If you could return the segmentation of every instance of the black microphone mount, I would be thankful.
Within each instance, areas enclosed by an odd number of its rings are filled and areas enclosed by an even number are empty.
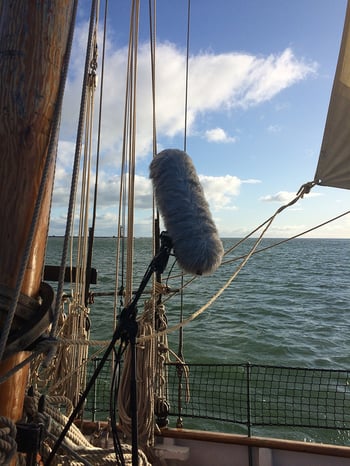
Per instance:
[[[122,310],[118,319],[118,326],[121,338],[125,330],[129,329],[130,319],[136,319],[137,310],[136,305],[153,273],[157,273],[162,274],[166,268],[172,247],[172,241],[168,234],[164,231],[160,236],[161,245],[159,250],[152,260],[144,276],[138,289],[135,293],[133,300]]]

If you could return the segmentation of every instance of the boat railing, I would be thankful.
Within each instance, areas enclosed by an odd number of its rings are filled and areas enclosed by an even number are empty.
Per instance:
[[[167,401],[170,407],[169,420],[171,426],[183,427],[262,436],[276,436],[276,428],[278,437],[332,443],[348,444],[348,431],[350,431],[350,370],[319,369],[251,364],[189,364],[183,365],[175,363],[167,365],[168,386],[167,391]],[[110,373],[107,366],[105,370],[105,378],[99,380],[88,400],[85,411],[91,413],[93,420],[108,416],[109,402],[109,384],[107,379]],[[333,435],[317,434],[323,430],[333,431]]]

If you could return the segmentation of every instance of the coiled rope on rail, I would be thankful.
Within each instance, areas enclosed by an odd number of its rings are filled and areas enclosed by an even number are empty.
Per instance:
[[[59,350],[51,364],[46,366],[42,365],[42,356],[37,357],[32,363],[31,368],[31,378],[32,384],[43,390],[50,395],[66,395],[66,387],[72,377],[77,377],[76,374],[81,371],[86,371],[87,365],[96,359],[107,347],[110,341],[98,341],[82,339],[66,339],[59,337],[57,344],[63,346],[63,351]],[[91,347],[97,347],[98,349],[90,354],[90,356],[79,365],[72,366],[70,359],[64,356],[68,349],[74,346]]]
[[[155,378],[156,374],[154,370],[155,364],[155,340],[152,339],[144,342],[143,338],[153,333],[153,304],[149,300],[145,305],[145,309],[142,315],[138,320],[138,324],[140,344],[137,345],[137,369],[136,369],[138,384],[137,406],[138,418],[138,436],[141,447],[147,446],[153,444],[154,426],[154,392]],[[132,432],[131,410],[130,389],[131,365],[131,351],[126,351],[124,359],[122,376],[118,393],[118,414],[121,428],[126,439],[131,440]]]
[[[60,329],[59,335],[66,339],[64,344],[62,340],[58,345],[57,352],[52,364],[47,369],[43,368],[45,375],[46,384],[50,383],[49,393],[63,395],[69,398],[75,406],[79,398],[80,393],[85,388],[86,372],[86,368],[88,357],[88,345],[83,344],[88,341],[88,332],[85,327],[87,316],[87,309],[75,302],[69,303],[69,311]],[[79,344],[71,344],[76,340],[82,342]]]
[[[71,402],[66,397],[54,396],[46,396],[40,413],[38,408],[39,404],[39,396],[37,394],[33,396],[27,396],[25,400],[25,414],[45,427],[42,455],[45,462],[51,450],[51,446],[58,436],[67,422],[69,414],[71,410]],[[116,458],[113,449],[103,448],[97,447],[90,443],[76,425],[72,424],[66,435],[59,451],[51,463],[53,465],[77,465],[96,466],[108,464],[113,465],[119,465],[120,463]],[[131,449],[129,445],[122,445],[125,461],[125,466],[131,465]],[[139,466],[151,466],[144,453],[139,451]],[[61,406],[66,406],[66,415],[62,414],[60,410]]]

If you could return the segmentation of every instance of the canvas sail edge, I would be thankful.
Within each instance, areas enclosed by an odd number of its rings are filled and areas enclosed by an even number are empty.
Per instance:
[[[326,122],[319,158],[314,180],[316,184],[331,187],[350,189],[350,127],[345,123],[350,121],[350,2],[348,1],[343,33],[340,50]]]

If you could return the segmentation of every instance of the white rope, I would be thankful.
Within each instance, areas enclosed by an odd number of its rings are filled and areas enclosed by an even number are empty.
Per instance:
[[[81,189],[79,205],[79,217],[78,234],[75,269],[76,270],[74,286],[71,282],[71,292],[72,298],[68,300],[68,314],[65,320],[64,317],[62,305],[60,311],[62,325],[58,334],[65,339],[81,341],[89,340],[89,330],[87,325],[89,310],[85,305],[86,281],[86,270],[88,241],[90,186],[91,163],[92,157],[92,139],[94,98],[96,86],[97,50],[97,33],[99,2],[96,0],[94,24],[91,34],[92,39],[90,45],[91,55],[88,65],[86,84],[86,90],[84,136],[84,149],[81,179]],[[65,345],[61,343],[58,347],[58,352],[54,361],[54,371],[51,378],[52,385],[58,389],[58,393],[67,396],[75,405],[86,384],[86,362],[88,358],[88,346],[80,344]],[[71,272],[73,265],[74,235],[72,231],[70,252],[71,258]],[[74,195],[72,206],[73,213],[76,208],[76,199]],[[63,379],[67,379],[67,384],[57,383]],[[56,332],[58,326],[56,323]]]
[[[155,363],[154,358],[155,350],[154,346],[155,342],[151,339],[144,343],[137,345],[136,349],[137,355],[137,366],[136,370],[137,386],[137,391],[138,433],[139,442],[142,447],[153,444],[154,426],[154,393]],[[131,418],[130,393],[131,351],[128,347],[125,353],[122,376],[118,394],[118,413],[120,426],[126,438],[130,441],[132,425]],[[145,306],[145,310],[142,316],[138,321],[139,336],[142,338],[153,333],[152,318],[152,304],[148,302]]]
[[[11,420],[5,417],[1,416],[0,419],[0,465],[8,465],[16,453],[17,449],[17,445],[15,440],[16,438],[16,427],[15,423]]]
[[[51,395],[66,395],[66,387],[69,383],[70,379],[78,372],[83,370],[86,371],[87,365],[106,349],[110,342],[111,341],[100,342],[85,340],[79,340],[63,339],[58,341],[63,345],[49,365],[44,367],[41,363],[42,359],[41,357],[34,361],[31,367],[31,379],[32,383],[42,390]],[[91,346],[97,346],[99,349],[92,353],[89,357],[82,361],[80,365],[76,365],[72,368],[71,360],[66,356],[68,349],[75,345],[81,345],[86,347]]]
[[[87,93],[87,104],[85,124],[85,134],[83,164],[81,178],[80,211],[79,219],[76,270],[75,291],[73,295],[76,300],[82,304],[85,300],[86,272],[88,241],[90,193],[91,179],[92,143],[93,118],[94,110],[94,100],[96,85],[96,79],[95,68],[97,61],[97,17],[94,33],[93,47],[94,53],[91,60]],[[72,236],[71,245],[74,242]]]
[[[63,442],[61,449],[55,457],[51,464],[54,465],[84,465],[95,466],[108,464],[113,465],[119,465],[114,453],[113,449],[100,448],[92,445],[82,433],[76,425],[72,424]],[[36,395],[32,397],[27,395],[25,402],[25,412],[35,420],[41,422],[46,428],[42,454],[44,461],[48,456],[51,450],[51,446],[55,441],[68,421],[68,417],[60,412],[61,405],[66,405],[68,415],[71,403],[64,397],[46,397],[44,407],[42,413],[38,413],[38,405],[39,397]],[[123,443],[122,448],[124,454],[126,466],[132,465],[131,447]],[[140,449],[139,454],[139,466],[151,466],[146,456]],[[1,446],[1,428],[0,430],[0,448]]]
[[[96,28],[96,20],[97,0],[92,0],[87,47],[85,59],[85,63],[80,110],[76,141],[75,153],[69,202],[63,248],[62,253],[59,279],[57,289],[57,296],[55,310],[55,318],[51,330],[51,336],[55,336],[56,334],[60,312],[61,299],[63,294],[65,268],[69,242],[72,232],[72,227],[73,223],[79,173],[82,143],[87,102],[89,79],[89,67],[90,67]]]

